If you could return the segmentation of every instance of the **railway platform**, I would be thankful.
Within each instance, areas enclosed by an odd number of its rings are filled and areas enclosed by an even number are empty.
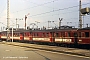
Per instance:
[[[70,54],[83,56],[90,57],[90,50],[81,49],[71,48],[62,47],[52,46],[43,45],[31,44],[24,43],[12,42],[0,42],[0,44],[4,44],[17,46],[24,47],[37,49],[50,51],[54,52],[65,53]]]

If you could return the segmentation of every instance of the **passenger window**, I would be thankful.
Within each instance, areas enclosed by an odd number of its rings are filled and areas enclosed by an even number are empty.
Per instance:
[[[74,37],[78,37],[77,33],[74,33]]]
[[[81,32],[79,32],[79,37],[81,37]]]
[[[61,37],[65,37],[65,32],[61,32]]]
[[[84,32],[82,32],[81,36],[84,37]]]
[[[68,32],[68,37],[70,37],[70,32]]]
[[[89,32],[85,32],[85,37],[89,37]]]
[[[16,36],[19,36],[19,32],[18,35]]]
[[[38,32],[36,35],[37,36],[39,36]]]
[[[26,33],[24,33],[24,36],[26,36]]]
[[[59,37],[59,33],[56,33],[56,37]]]
[[[44,37],[44,35],[46,34],[42,33],[42,37]]]
[[[49,33],[46,33],[46,37],[49,37]]]
[[[38,33],[34,33],[34,36],[37,37],[38,35]]]

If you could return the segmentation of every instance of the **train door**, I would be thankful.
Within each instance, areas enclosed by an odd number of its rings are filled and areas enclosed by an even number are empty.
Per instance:
[[[24,32],[23,32],[21,33],[20,34],[20,40],[24,40]]]
[[[28,33],[31,35],[29,35],[30,41],[33,41],[33,33],[32,32]]]
[[[51,42],[55,42],[54,32],[50,32],[50,40]]]
[[[61,32],[61,43],[65,43],[65,32],[63,32],[65,31]]]
[[[78,35],[75,31],[74,36],[74,44],[77,45],[78,43]]]

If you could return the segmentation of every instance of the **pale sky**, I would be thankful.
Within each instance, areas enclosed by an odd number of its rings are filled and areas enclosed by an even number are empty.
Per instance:
[[[16,22],[16,18],[18,18],[18,22],[18,23],[20,26],[20,28],[24,28],[24,20],[25,22],[24,18],[26,14],[27,16],[28,12],[29,14],[27,17],[27,25],[28,27],[31,23],[35,23],[37,24],[35,21],[41,22],[39,23],[38,24],[38,25],[40,28],[44,26],[47,27],[48,27],[48,21],[55,21],[53,22],[55,23],[51,22],[49,25],[50,27],[54,27],[57,26],[58,28],[59,23],[58,25],[59,21],[59,18],[63,18],[62,22],[62,26],[63,25],[75,26],[78,27],[79,17],[79,0],[10,0],[10,8],[9,6],[10,10],[10,14],[9,12],[10,18],[10,26],[14,25],[15,28],[16,26],[15,27]],[[6,27],[7,23],[7,0],[0,0],[0,23],[1,21],[0,25],[0,29],[1,31],[1,27]],[[90,7],[90,0],[82,0],[82,8],[89,7]],[[85,26],[84,24],[85,27],[87,23],[88,23],[90,27],[90,15],[86,15],[85,17],[84,15],[84,22]],[[23,17],[23,20],[19,20],[20,19],[22,19]],[[68,22],[72,22],[73,23],[68,23]]]

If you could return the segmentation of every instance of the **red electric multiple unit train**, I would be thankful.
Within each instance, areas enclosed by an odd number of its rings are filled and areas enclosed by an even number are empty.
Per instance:
[[[88,27],[86,28],[79,29],[75,28],[70,28],[56,29],[51,29],[45,30],[47,29],[39,30],[17,30],[13,31],[13,37],[14,41],[17,41],[26,42],[24,41],[34,43],[51,44],[59,45],[74,46],[78,45],[82,46],[86,45],[86,46],[90,47],[90,28]],[[7,38],[7,31],[2,31],[4,32],[0,32],[0,39],[2,40],[6,40]],[[11,41],[12,39],[12,31],[10,29],[9,37]]]

